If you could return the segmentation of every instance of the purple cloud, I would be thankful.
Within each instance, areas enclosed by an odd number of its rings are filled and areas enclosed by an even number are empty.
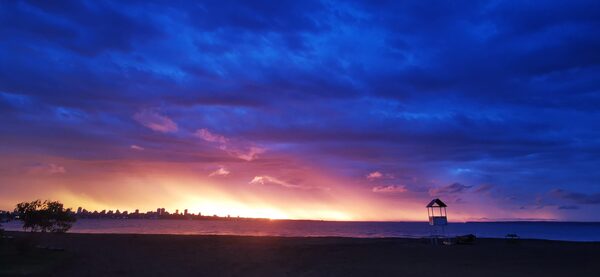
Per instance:
[[[134,150],[141,151],[145,150],[146,149],[142,147],[137,145],[131,145],[130,148]]]
[[[222,135],[217,134],[206,129],[199,129],[193,134],[197,137],[205,141],[211,143],[215,143],[219,149],[224,151],[230,155],[238,158],[245,161],[252,161],[258,158],[260,154],[264,153],[266,150],[265,148],[254,145],[250,143],[239,140],[232,140]]]
[[[133,118],[138,122],[144,126],[154,131],[165,133],[169,133],[176,132],[178,128],[177,124],[169,118],[165,116],[161,115],[156,112],[152,110],[143,110],[133,115]]]
[[[372,192],[379,193],[403,193],[408,191],[407,188],[403,185],[387,185],[385,186],[376,186],[372,188]]]
[[[198,137],[208,142],[214,142],[224,144],[226,144],[228,140],[224,136],[216,134],[213,133],[206,129],[199,129],[193,134]]]
[[[35,164],[27,166],[26,168],[28,173],[30,174],[37,175],[46,175],[63,174],[67,172],[67,171],[64,166],[59,165],[54,163],[35,163]]]
[[[208,175],[209,177],[224,176],[228,176],[230,173],[230,171],[223,167],[221,167],[216,170],[212,172]]]
[[[280,186],[285,188],[294,189],[314,189],[315,187],[301,185],[295,184],[277,179],[277,178],[266,175],[261,175],[263,176],[256,176],[248,183],[250,184],[271,185]]]
[[[487,193],[493,189],[494,187],[493,185],[489,184],[484,184],[476,187],[473,191],[475,193]]]
[[[471,188],[473,186],[469,186],[458,183],[454,183],[449,185],[440,187],[432,188],[429,190],[429,194],[432,196],[448,194],[457,194],[465,192]]]

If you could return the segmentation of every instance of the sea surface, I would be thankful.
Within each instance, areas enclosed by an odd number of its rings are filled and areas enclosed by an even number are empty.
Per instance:
[[[151,234],[176,234],[187,235],[191,234],[212,235],[277,236],[299,237],[328,236],[373,238],[378,237],[400,237],[417,238],[431,236],[431,229],[427,222],[343,222],[321,221],[268,220],[260,221],[214,220],[157,220],[135,219],[79,219],[69,232],[80,233],[118,233]],[[450,223],[445,228],[445,235],[450,236],[473,234],[478,237],[497,238],[503,238],[506,234],[513,233],[525,238],[573,241],[600,241],[600,222],[592,223],[568,222],[468,222],[466,223]],[[3,229],[15,231],[21,230],[21,222],[16,221],[2,223]]]

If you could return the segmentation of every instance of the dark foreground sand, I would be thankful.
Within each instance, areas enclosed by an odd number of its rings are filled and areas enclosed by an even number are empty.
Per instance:
[[[148,235],[48,234],[31,234],[16,232],[8,232],[14,239],[4,241],[0,246],[0,275],[9,275],[21,273],[50,276],[486,276],[600,276],[600,243],[583,243],[531,240],[522,240],[515,244],[493,239],[478,240],[475,245],[430,246],[426,241],[414,239],[303,238],[216,236]],[[28,240],[45,247],[59,247],[65,250],[61,251],[34,248],[28,249],[22,245]]]

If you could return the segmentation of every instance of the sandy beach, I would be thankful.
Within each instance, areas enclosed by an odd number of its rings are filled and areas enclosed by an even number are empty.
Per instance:
[[[522,240],[513,244],[500,239],[480,239],[473,245],[429,245],[426,240],[389,238],[374,239],[340,238],[331,237],[321,238],[252,237],[234,236],[82,234],[52,234],[8,232],[14,238],[3,242],[0,247],[0,275],[103,276],[422,276],[440,274],[447,276],[593,276],[600,270],[600,243],[589,243],[534,240]],[[38,246],[22,250],[24,242],[33,242]]]

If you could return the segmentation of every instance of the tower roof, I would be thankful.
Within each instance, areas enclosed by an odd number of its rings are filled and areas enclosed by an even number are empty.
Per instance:
[[[434,199],[425,207],[447,207],[447,206],[444,202],[437,198],[435,199]]]

